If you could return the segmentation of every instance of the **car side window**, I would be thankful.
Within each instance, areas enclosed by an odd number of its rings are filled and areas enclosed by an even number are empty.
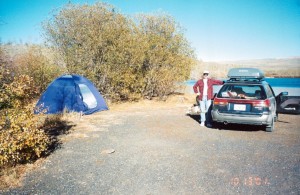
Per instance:
[[[269,85],[268,85],[271,91],[273,96],[275,97],[275,94],[271,86]]]
[[[265,89],[266,87],[266,93],[268,98],[274,97],[275,96],[273,91],[269,85],[266,85]]]

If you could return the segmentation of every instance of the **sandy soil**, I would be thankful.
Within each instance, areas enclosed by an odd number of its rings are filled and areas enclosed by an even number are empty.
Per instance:
[[[194,95],[188,96],[178,95],[170,98],[164,102],[146,100],[136,103],[127,103],[110,106],[111,110],[81,117],[75,115],[69,118],[76,124],[70,134],[61,136],[62,146],[50,156],[36,169],[27,174],[21,187],[14,188],[2,193],[7,194],[149,194],[294,194],[299,194],[300,172],[300,115],[286,115],[280,114],[275,126],[275,131],[271,133],[265,132],[263,128],[243,125],[228,125],[221,130],[200,127],[197,117],[186,116],[186,111],[194,102]]]

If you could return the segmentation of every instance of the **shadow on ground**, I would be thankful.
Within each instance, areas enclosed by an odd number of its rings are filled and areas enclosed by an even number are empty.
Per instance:
[[[68,134],[72,128],[73,127],[77,125],[71,124],[70,124],[66,121],[59,121],[52,125],[46,128],[44,128],[45,133],[47,134],[50,140],[50,143],[48,149],[45,153],[44,155],[47,156],[49,155],[57,149],[60,148],[63,143],[60,141],[59,136],[61,135]]]
[[[251,132],[256,131],[265,131],[265,126],[255,125],[250,125],[234,124],[226,124],[228,125],[222,124],[218,124],[213,126],[214,129],[222,130],[239,131]]]
[[[188,116],[196,121],[200,124],[200,116],[198,115],[193,115],[189,114],[186,116]]]
[[[232,124],[227,124],[227,125],[219,123],[218,124],[214,123],[212,124],[214,124],[212,128],[210,129],[223,130],[240,131],[263,131],[265,130],[264,126],[254,125],[250,125]],[[200,125],[200,116],[198,115],[186,115],[188,116],[199,123]]]

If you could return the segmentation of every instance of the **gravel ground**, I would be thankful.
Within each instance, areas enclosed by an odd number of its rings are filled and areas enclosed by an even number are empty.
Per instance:
[[[300,115],[279,115],[279,120],[276,124],[274,132],[268,133],[258,127],[230,125],[221,130],[200,127],[196,117],[185,116],[186,104],[177,103],[160,106],[150,103],[129,106],[122,106],[81,118],[70,134],[62,136],[63,145],[44,161],[40,167],[27,174],[22,187],[12,189],[1,193],[8,194],[300,194]]]

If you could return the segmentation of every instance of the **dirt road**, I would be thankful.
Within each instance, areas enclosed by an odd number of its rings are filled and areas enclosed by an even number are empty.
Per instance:
[[[245,126],[228,126],[223,130],[212,129],[201,127],[195,118],[185,115],[186,109],[192,103],[183,97],[176,97],[173,102],[158,103],[147,101],[136,104],[124,104],[112,107],[109,111],[102,112],[76,119],[76,125],[71,133],[61,137],[63,143],[62,147],[48,157],[42,165],[34,171],[28,174],[22,187],[13,189],[3,193],[12,194],[239,194],[300,194],[300,115],[279,115],[279,120],[276,124],[274,132],[268,133],[257,127]]]

